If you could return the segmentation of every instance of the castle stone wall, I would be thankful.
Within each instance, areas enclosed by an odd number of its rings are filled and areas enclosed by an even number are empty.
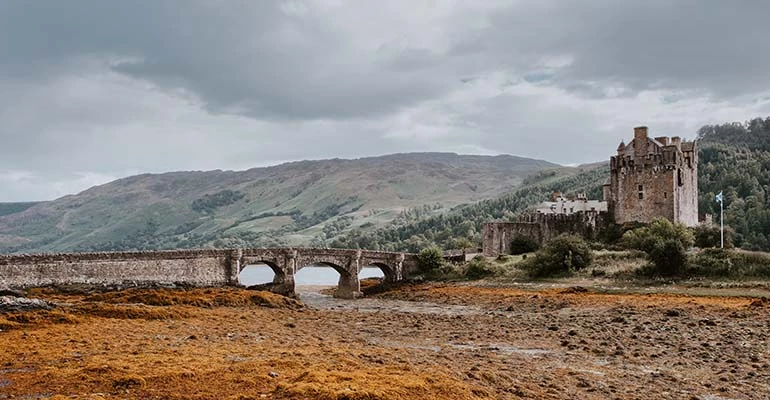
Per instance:
[[[485,224],[483,228],[483,256],[492,257],[511,253],[511,241],[518,236],[528,237],[543,246],[557,236],[564,233],[576,234],[590,240],[596,239],[597,235],[604,229],[609,222],[610,218],[609,214],[604,212],[582,212],[568,215],[558,214],[532,214],[523,216],[516,221],[511,222],[503,221],[496,221]]]

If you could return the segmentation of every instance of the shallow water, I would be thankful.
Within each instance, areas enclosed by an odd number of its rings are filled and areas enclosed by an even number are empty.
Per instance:
[[[337,285],[340,274],[332,268],[327,266],[309,266],[301,269],[295,276],[295,281],[296,285],[321,285],[330,286]],[[239,280],[242,285],[248,286],[272,282],[274,277],[274,273],[267,265],[248,265],[240,273]],[[378,277],[384,276],[381,270],[375,267],[365,267],[359,274],[359,279]]]

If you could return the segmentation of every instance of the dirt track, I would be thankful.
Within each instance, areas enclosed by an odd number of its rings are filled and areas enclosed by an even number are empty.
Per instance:
[[[504,288],[428,285],[388,292],[373,299],[334,301],[319,297],[310,300],[317,305],[296,310],[290,303],[271,303],[274,299],[244,302],[252,294],[227,290],[232,301],[208,302],[216,293],[184,292],[171,298],[151,293],[97,297],[41,295],[53,301],[69,303],[73,306],[31,314],[27,322],[11,321],[0,336],[0,398],[70,396],[85,398],[154,398],[403,399],[426,398],[464,399],[501,398],[683,398],[687,399],[770,398],[770,303],[758,299],[659,295],[612,295],[585,293],[578,289],[529,291]],[[143,296],[165,306],[114,305]]]

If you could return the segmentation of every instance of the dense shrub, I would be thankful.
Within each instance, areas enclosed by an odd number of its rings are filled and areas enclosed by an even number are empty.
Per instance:
[[[730,278],[766,278],[770,277],[770,254],[759,252],[752,252],[728,249],[716,249],[706,249],[693,256],[690,262],[689,272],[693,275],[707,277]]]
[[[559,275],[564,275],[587,267],[591,264],[593,257],[592,251],[587,243],[580,236],[563,234],[554,239],[535,254],[535,257],[526,260],[524,265],[533,277],[545,277]]]
[[[720,227],[716,226],[711,227],[700,225],[694,229],[695,247],[704,248],[721,247],[721,236]],[[724,244],[725,248],[733,248],[733,241],[734,231],[730,228],[726,226],[724,233]]]
[[[465,270],[464,275],[467,279],[481,279],[487,277],[496,275],[500,272],[499,268],[495,266],[490,263],[482,256],[476,256],[468,263]]]
[[[513,238],[511,242],[511,255],[518,255],[526,253],[534,252],[538,250],[540,246],[537,242],[529,237],[520,235]]]
[[[644,251],[652,263],[654,268],[644,271],[650,274],[667,276],[681,274],[687,265],[687,259],[686,250],[693,246],[694,240],[692,232],[682,224],[675,224],[664,218],[658,218],[648,225],[626,232],[623,237],[623,243],[629,248]]]
[[[429,272],[436,271],[444,264],[444,260],[443,253],[441,249],[435,246],[431,246],[420,251],[418,255],[418,268],[423,272]]]

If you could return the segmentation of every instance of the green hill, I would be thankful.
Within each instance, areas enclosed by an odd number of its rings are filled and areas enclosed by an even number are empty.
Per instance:
[[[367,231],[383,226],[408,209],[428,204],[432,213],[439,213],[457,205],[496,197],[519,186],[525,178],[536,172],[560,167],[549,162],[511,156],[472,156],[443,153],[412,153],[349,160],[304,161],[242,171],[179,172],[133,176],[89,189],[81,193],[0,215],[0,252],[85,251],[174,248],[212,246],[323,245],[334,236],[353,229]]]
[[[719,223],[719,204],[714,201],[715,194],[723,190],[725,201],[725,224],[735,230],[735,244],[746,249],[770,251],[770,118],[757,118],[744,123],[731,123],[720,125],[706,126],[700,129],[698,136],[700,142],[699,163],[699,209],[701,213],[711,213],[714,217],[714,222]]]
[[[573,194],[584,191],[590,198],[601,198],[601,186],[609,175],[609,166],[605,164],[597,164],[577,168],[566,168],[540,172],[527,179],[524,185],[500,197],[458,207],[446,213],[432,214],[422,209],[415,209],[405,213],[385,227],[371,232],[361,231],[352,231],[335,239],[332,243],[332,247],[347,248],[365,248],[416,252],[431,245],[437,245],[445,249],[459,248],[460,241],[469,242],[480,247],[482,227],[487,222],[500,219],[508,219],[549,198],[555,190]]]
[[[21,212],[32,207],[41,202],[0,202],[0,217],[12,214]]]
[[[713,214],[715,223],[719,221],[719,205],[713,199],[721,189],[725,195],[725,223],[735,231],[735,244],[746,249],[770,251],[770,118],[706,126],[699,130],[699,211],[701,215]],[[387,226],[374,231],[356,231],[337,237],[331,244],[336,247],[357,247],[379,249],[416,251],[434,244],[446,249],[458,248],[460,241],[478,246],[481,242],[481,231],[484,223],[496,219],[507,219],[548,198],[552,191],[571,193],[586,192],[590,198],[601,198],[601,185],[609,176],[607,165],[593,165],[574,170],[542,171],[527,178],[521,187],[498,198],[456,208],[447,213],[436,215],[415,210],[395,220]]]

